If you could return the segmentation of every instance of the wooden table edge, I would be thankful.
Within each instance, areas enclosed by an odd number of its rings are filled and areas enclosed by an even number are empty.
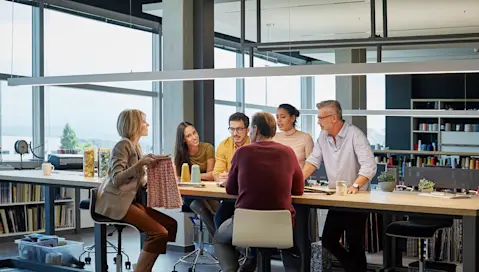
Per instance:
[[[325,208],[332,207],[352,209],[359,209],[381,211],[388,212],[386,211],[394,212],[415,213],[432,214],[454,216],[479,216],[479,210],[466,210],[454,208],[440,207],[420,207],[412,205],[405,205],[397,206],[378,203],[365,203],[359,202],[337,201],[326,199],[313,199],[293,196],[293,204],[314,206],[316,208],[324,207]],[[180,188],[181,196],[199,197],[223,199],[235,199],[236,196],[226,194],[225,192],[214,192],[210,191],[186,188]]]

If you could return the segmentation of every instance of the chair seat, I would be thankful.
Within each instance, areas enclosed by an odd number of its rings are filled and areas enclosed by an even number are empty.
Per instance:
[[[234,213],[233,234],[232,244],[235,246],[245,247],[268,248],[287,249],[293,247],[293,231],[291,213],[289,210],[256,210],[237,208]]]
[[[95,222],[103,224],[112,224],[112,225],[116,223],[122,224],[126,224],[123,221],[119,220],[114,220],[110,218],[103,216],[92,211],[90,211],[92,218]],[[80,202],[80,209],[85,210],[90,210],[91,199],[85,199]],[[91,208],[94,209],[94,203],[93,201],[93,205]],[[96,197],[93,198],[96,199]]]
[[[433,237],[436,231],[440,229],[445,228],[451,227],[452,224],[449,223],[449,221],[440,220],[436,221],[420,221],[411,220],[407,221],[399,221],[391,223],[386,230],[386,234],[392,236],[398,236],[416,238],[429,238]]]
[[[126,224],[123,221],[119,220],[114,220],[110,218],[106,217],[96,213],[92,213],[92,218],[95,222],[103,224],[112,224],[119,223]]]

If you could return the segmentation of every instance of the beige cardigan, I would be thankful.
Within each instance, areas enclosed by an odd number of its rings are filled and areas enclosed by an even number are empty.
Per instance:
[[[137,191],[140,185],[145,183],[145,176],[146,172],[144,167],[136,167],[134,166],[142,155],[140,152],[129,139],[123,138],[116,144],[111,153],[111,158],[109,166],[108,175],[105,180],[100,186],[98,190],[96,203],[95,212],[99,214],[115,220],[120,220],[124,218],[129,208],[136,196]]]

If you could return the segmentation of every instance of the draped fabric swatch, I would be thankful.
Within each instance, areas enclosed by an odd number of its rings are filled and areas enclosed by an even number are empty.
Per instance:
[[[147,171],[148,187],[147,191],[148,199],[148,207],[157,208],[175,209],[182,207],[182,199],[177,185],[171,160],[160,160],[156,163],[149,166]]]

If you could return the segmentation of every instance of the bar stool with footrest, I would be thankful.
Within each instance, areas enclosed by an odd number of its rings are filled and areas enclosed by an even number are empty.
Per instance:
[[[415,271],[423,272],[428,271],[455,271],[456,265],[447,263],[427,262],[425,261],[424,242],[433,238],[437,230],[453,227],[453,219],[425,218],[413,217],[409,217],[409,220],[405,221],[397,221],[392,223],[387,227],[386,234],[389,236],[401,238],[414,238],[419,240],[419,261],[411,263],[409,267],[413,269],[417,267]]]
[[[110,253],[117,253],[113,260],[116,266],[116,271],[121,272],[122,270],[123,255],[126,256],[127,260],[125,263],[125,267],[127,270],[131,269],[131,263],[127,254],[123,251],[122,246],[122,232],[125,227],[129,226],[136,229],[135,227],[122,221],[117,221],[101,215],[95,213],[95,206],[97,193],[97,189],[92,189],[90,192],[90,199],[85,199],[80,202],[80,209],[86,210],[89,209],[91,216],[93,220],[96,224],[102,224],[114,226],[115,230],[107,235],[111,237],[116,230],[118,238],[116,246],[107,240],[107,244],[114,249],[114,252],[107,252]],[[89,264],[91,261],[90,254],[93,253],[94,245],[86,247],[82,255],[86,253],[88,254],[85,259],[85,263]]]
[[[195,219],[198,219],[199,223],[198,230],[198,248],[184,256],[179,258],[177,262],[175,263],[173,268],[173,272],[177,272],[176,267],[180,262],[191,265],[188,270],[190,272],[195,272],[197,265],[218,265],[219,263],[215,256],[214,257],[211,253],[204,249],[204,237],[203,224],[201,220],[200,216],[196,215],[195,217],[189,217],[195,227]]]
[[[233,219],[233,231],[232,244],[237,247],[252,248],[256,248],[258,253],[258,263],[257,267],[259,272],[271,272],[271,256],[276,253],[278,249],[288,249],[294,247],[292,219],[290,210],[255,210],[236,208]]]

